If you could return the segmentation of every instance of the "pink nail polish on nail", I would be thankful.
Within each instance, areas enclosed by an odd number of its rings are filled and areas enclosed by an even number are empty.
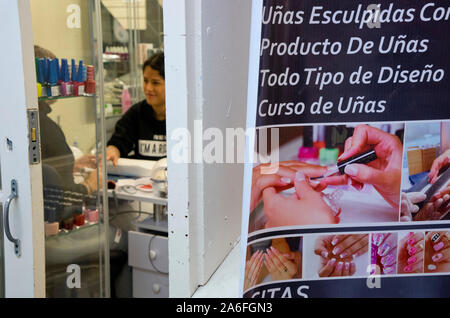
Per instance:
[[[444,243],[443,242],[439,242],[439,243],[434,245],[433,248],[435,251],[439,251],[440,250],[444,247]]]
[[[378,253],[379,256],[385,256],[391,248],[391,245],[387,243],[384,244],[379,248]]]
[[[331,243],[333,246],[337,244],[339,240],[338,238],[334,238]]]
[[[331,259],[330,260],[330,265],[334,265],[336,261],[336,260],[337,259],[333,258]]]
[[[395,268],[394,266],[387,266],[383,268],[383,273],[385,274],[389,274],[393,272],[394,272]]]
[[[344,270],[349,271],[350,267],[350,264],[347,262],[345,262],[345,266],[344,264],[345,268],[346,269]]]
[[[416,243],[415,239],[412,238],[408,240],[407,243],[409,245],[414,245]]]
[[[341,270],[343,266],[343,262],[338,262],[337,267],[335,267],[339,270]]]
[[[417,252],[417,248],[415,247],[411,247],[408,252],[408,253],[411,257],[413,255]]]
[[[328,252],[326,251],[322,251],[321,254],[322,257],[327,258],[328,256]]]
[[[408,257],[407,263],[410,264],[414,264],[417,260],[418,259],[414,256],[413,256],[409,258]]]
[[[381,233],[377,234],[375,234],[373,240],[373,241],[376,246],[380,246],[380,245],[382,242],[384,238],[384,235]]]
[[[443,256],[443,254],[439,253],[440,254],[436,254],[432,256],[432,260],[435,262],[440,262],[438,261],[442,260]]]
[[[405,272],[411,272],[412,270],[412,266],[411,265],[407,265],[404,269]]]
[[[388,266],[393,264],[394,262],[394,256],[391,254],[388,255],[383,257],[382,256],[381,263],[383,265]]]

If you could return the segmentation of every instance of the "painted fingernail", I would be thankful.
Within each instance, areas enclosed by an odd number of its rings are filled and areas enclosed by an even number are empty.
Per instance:
[[[393,255],[391,254],[388,255],[381,258],[381,264],[387,266],[391,265],[393,264],[395,260]]]
[[[343,267],[343,262],[338,262],[337,267],[336,266],[337,270],[341,270]]]
[[[328,252],[326,251],[322,251],[321,254],[322,257],[327,258],[328,256]]]
[[[376,246],[378,246],[383,242],[384,238],[384,234],[375,234],[373,238],[373,241]]]
[[[437,266],[436,268],[436,265],[432,264],[430,264],[427,266],[428,270],[432,271],[436,270]]]
[[[412,270],[412,266],[411,265],[407,265],[404,269],[404,272],[411,272]]]
[[[333,258],[331,259],[330,260],[330,265],[334,265],[336,261],[336,260],[337,259]]]
[[[349,271],[350,267],[350,263],[346,262],[345,263],[344,265],[345,271]]]
[[[438,262],[442,260],[443,256],[443,254],[441,253],[437,253],[439,254],[436,254],[432,256],[432,260],[435,262]]]
[[[295,180],[299,182],[303,181],[307,180],[306,179],[305,175],[300,171],[297,171],[295,176]]]
[[[411,256],[417,253],[417,249],[416,247],[412,247],[408,250],[408,254]]]
[[[382,245],[378,250],[378,254],[379,256],[383,256],[386,255],[391,248],[391,245],[388,243],[386,243]]]
[[[290,184],[291,183],[291,179],[286,177],[282,177],[281,180],[283,183]]]
[[[349,256],[349,253],[348,252],[344,252],[340,254],[340,258],[345,258]]]
[[[440,242],[436,244],[433,246],[433,248],[436,252],[437,251],[441,250],[444,246],[444,243],[442,242]]]
[[[395,268],[395,266],[386,266],[384,267],[383,268],[383,273],[385,274],[389,274],[393,272],[394,272]]]
[[[413,256],[409,258],[408,257],[407,263],[410,264],[414,264],[417,260],[418,259],[414,256]]]
[[[337,247],[335,247],[332,252],[335,256],[336,255],[340,252],[341,248]]]
[[[333,246],[337,244],[339,240],[336,236],[332,241],[331,243]]]
[[[358,172],[358,167],[356,165],[350,164],[351,165],[347,165],[344,170],[345,173],[351,176],[356,176]]]
[[[414,232],[409,232],[407,236],[408,237],[410,237],[414,235]]]
[[[412,238],[408,240],[407,243],[409,245],[414,245],[416,242],[414,238]]]

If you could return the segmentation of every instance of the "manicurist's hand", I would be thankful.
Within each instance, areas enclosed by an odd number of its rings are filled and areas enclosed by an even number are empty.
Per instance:
[[[325,178],[320,182],[326,184],[348,184],[348,177],[354,182],[371,184],[390,205],[395,208],[399,207],[400,190],[401,180],[401,171],[403,147],[398,137],[373,127],[366,125],[359,125],[355,128],[353,136],[347,139],[345,145],[345,150],[339,159],[344,160],[372,148],[376,151],[377,159],[367,164],[350,164],[345,167],[345,176]]]
[[[118,160],[120,157],[120,152],[118,148],[114,146],[111,145],[107,147],[106,152],[106,161],[111,160],[114,166],[115,166],[118,164]]]

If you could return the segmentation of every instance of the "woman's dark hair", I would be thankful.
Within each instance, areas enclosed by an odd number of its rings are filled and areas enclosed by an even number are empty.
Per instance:
[[[162,52],[158,52],[160,53],[156,53],[144,62],[142,71],[144,72],[146,67],[148,66],[153,69],[158,71],[160,76],[165,79],[164,60],[164,53]]]

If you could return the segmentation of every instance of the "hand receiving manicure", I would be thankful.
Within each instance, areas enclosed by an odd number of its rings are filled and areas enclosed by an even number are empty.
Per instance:
[[[297,266],[294,261],[287,258],[286,255],[281,254],[277,249],[272,246],[266,250],[265,258],[264,263],[270,274],[273,280],[286,280],[291,279],[297,274],[298,270]]]
[[[419,232],[415,233],[411,231],[407,236],[400,240],[398,254],[399,252],[398,261],[398,274],[419,273],[423,273],[424,269],[424,248],[425,250],[424,241],[424,233]]]
[[[425,251],[425,272],[450,272],[450,231],[431,231],[426,234],[425,241],[426,246]]]
[[[246,290],[256,285],[262,268],[263,263],[264,255],[265,254],[260,251],[258,251],[254,253],[253,254],[249,260],[247,260],[245,267],[244,290]]]
[[[397,233],[372,233],[371,259],[371,264],[376,264],[380,270],[380,274],[392,274],[396,273],[397,263]]]

